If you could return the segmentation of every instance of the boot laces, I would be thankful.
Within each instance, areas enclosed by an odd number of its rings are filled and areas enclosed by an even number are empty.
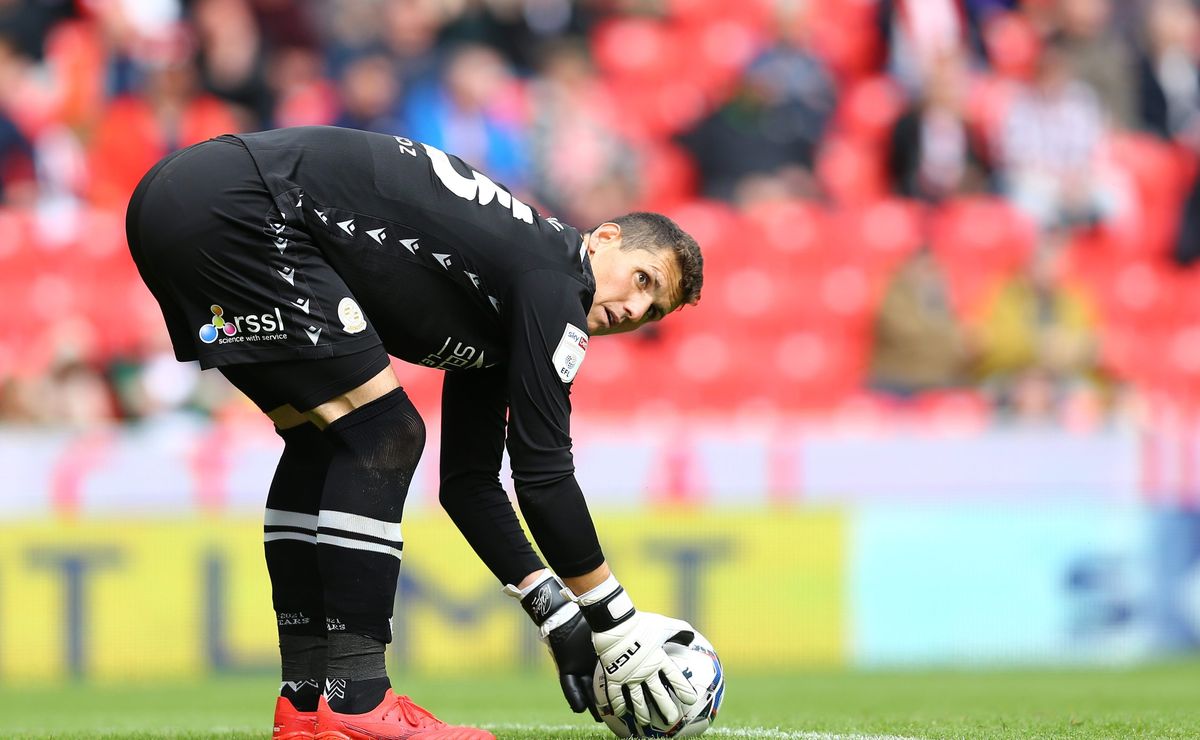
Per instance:
[[[416,704],[406,695],[396,696],[396,701],[394,707],[409,724],[416,727],[436,727],[444,724],[428,711]]]

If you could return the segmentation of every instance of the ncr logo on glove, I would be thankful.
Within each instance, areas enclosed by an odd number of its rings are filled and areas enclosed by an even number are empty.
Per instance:
[[[606,668],[607,674],[615,674],[623,665],[629,661],[631,657],[639,651],[641,647],[640,642],[635,641],[633,646],[629,648],[626,652],[620,655],[610,664]]]

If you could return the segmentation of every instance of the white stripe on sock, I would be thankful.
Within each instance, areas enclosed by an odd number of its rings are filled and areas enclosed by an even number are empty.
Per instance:
[[[315,531],[318,525],[318,517],[314,515],[268,508],[265,511],[264,526],[289,526]]]
[[[310,543],[317,544],[318,540],[317,536],[311,534],[286,531],[277,531],[264,533],[264,542],[269,542],[277,540],[296,540]]]
[[[331,545],[345,548],[371,551],[394,556],[399,560],[403,557],[400,549],[383,544],[320,533],[316,539],[317,544]]]
[[[365,535],[398,543],[402,541],[401,526],[400,522],[388,522],[350,513],[332,510],[321,510],[318,521],[317,526],[321,528],[332,528]]]

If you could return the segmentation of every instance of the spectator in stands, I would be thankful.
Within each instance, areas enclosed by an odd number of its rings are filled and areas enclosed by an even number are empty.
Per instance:
[[[631,211],[636,198],[637,158],[632,146],[617,135],[611,122],[602,117],[619,108],[597,80],[584,41],[576,39],[566,39],[543,45],[537,75],[529,85],[531,112],[527,135],[530,158],[530,187],[533,194],[551,212],[570,223],[599,223],[607,219],[606,213]]]
[[[893,191],[905,196],[935,202],[958,194],[983,192],[989,189],[989,164],[981,141],[964,116],[965,98],[969,81],[965,58],[959,52],[949,52],[934,60],[925,80],[922,93],[900,116],[892,129],[888,165]]]
[[[396,71],[405,90],[412,90],[423,84],[437,84],[442,50],[438,44],[438,34],[447,21],[450,10],[449,4],[431,0],[389,0],[383,5],[382,40],[396,65]]]
[[[240,395],[223,377],[214,378],[211,373],[202,373],[196,363],[181,363],[176,361],[169,345],[136,357],[118,357],[107,367],[107,375],[118,412],[123,420],[136,421],[161,418],[182,412],[203,416],[213,416],[230,403],[236,403]]]
[[[0,204],[27,204],[36,200],[37,188],[33,147],[17,126],[4,111],[0,109]]]
[[[972,29],[971,24],[974,20],[974,8],[960,5],[959,0],[880,0],[878,4],[881,29],[887,48],[887,73],[910,93],[917,93],[925,83],[926,71],[947,55],[964,53],[978,35]]]
[[[1098,98],[1109,125],[1121,129],[1133,128],[1136,124],[1136,74],[1135,61],[1131,45],[1114,30],[1111,23],[1113,9],[1111,0],[1059,0],[1058,22],[1061,35],[1061,48],[1076,76],[1084,83],[1091,87]]]
[[[462,3],[460,13],[445,23],[439,35],[441,44],[480,43],[493,47],[502,54],[509,63],[522,72],[530,71],[539,65],[538,50],[543,44],[564,36],[585,34],[591,24],[589,4],[562,0],[488,0]]]
[[[516,81],[511,69],[495,50],[485,46],[470,43],[450,51],[438,85],[418,84],[407,96],[404,106],[404,117],[410,137],[456,154],[474,166],[487,171],[511,188],[521,188],[526,180],[527,161],[519,126],[518,111],[513,107]]]
[[[979,348],[977,378],[993,395],[998,405],[1023,418],[1043,418],[1060,408],[1070,394],[1093,384],[1097,376],[1098,331],[1096,310],[1088,293],[1063,278],[1065,240],[1042,243],[1027,270],[997,285],[979,313],[970,323]]]
[[[192,19],[199,45],[197,60],[201,84],[205,90],[240,109],[250,125],[242,128],[265,128],[271,125],[274,102],[266,79],[268,59],[267,50],[251,9],[248,0],[198,0],[192,7]]]
[[[969,382],[972,351],[969,335],[950,303],[947,279],[928,249],[921,249],[900,266],[889,282],[874,321],[870,369],[870,385],[877,391],[906,396],[929,390],[963,386]]]
[[[273,113],[274,126],[283,127],[306,125],[327,125],[332,123],[339,113],[341,106],[336,86],[323,75],[323,59],[315,50],[301,46],[288,46],[273,53],[270,61],[268,79],[276,104]]]
[[[1096,166],[1097,151],[1105,132],[1104,118],[1095,94],[1074,77],[1069,61],[1058,39],[1051,39],[1042,50],[1034,80],[1016,93],[1008,111],[997,157],[999,174],[1003,191],[1045,230],[1106,220],[1115,214],[1120,204],[1119,190]]]
[[[181,49],[176,49],[147,71],[141,94],[120,96],[110,103],[96,129],[90,145],[91,198],[95,204],[122,207],[127,201],[141,176],[168,152],[224,133],[241,130],[241,122],[228,105],[212,96],[196,92],[196,73],[190,57]]]
[[[1169,141],[1178,141],[1192,149],[1200,151],[1200,26],[1196,8],[1187,0],[1155,0],[1146,13],[1144,47],[1138,61],[1139,83],[1138,90],[1141,128]]]
[[[800,19],[789,26],[790,35],[752,61],[729,100],[679,138],[695,159],[701,176],[703,194],[716,199],[747,203],[762,197],[815,196],[812,172],[818,147],[836,103],[835,83],[824,65],[804,44],[805,29]]]
[[[78,361],[62,361],[52,367],[45,377],[45,384],[41,389],[40,407],[37,412],[40,422],[84,428],[92,427],[115,420],[116,414],[110,388],[102,375],[90,366]]]
[[[1187,0],[1154,0],[1147,10],[1144,20],[1144,40],[1138,62],[1139,82],[1139,107],[1141,128],[1167,141],[1175,142],[1195,152],[1200,152],[1200,23],[1196,7]],[[1183,207],[1172,255],[1180,265],[1190,265],[1200,256],[1200,178],[1195,178]]]
[[[271,54],[277,49],[293,48],[316,49],[320,47],[321,40],[317,22],[318,8],[330,4],[325,2],[316,3],[311,0],[250,0],[257,27],[263,39],[262,43]]]
[[[342,111],[333,124],[339,126],[396,135],[406,133],[406,127],[398,117],[400,93],[399,82],[394,74],[392,62],[386,54],[372,51],[348,63],[342,70],[337,86]]]
[[[0,0],[0,34],[10,39],[21,54],[39,62],[43,57],[44,45],[46,38],[56,22],[71,16],[75,11],[73,0]]]

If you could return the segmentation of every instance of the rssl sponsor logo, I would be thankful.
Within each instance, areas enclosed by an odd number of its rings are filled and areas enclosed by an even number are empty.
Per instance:
[[[280,309],[276,306],[271,313],[237,315],[226,318],[222,307],[215,304],[210,307],[213,319],[199,329],[199,337],[205,344],[219,343],[248,342],[282,339],[287,338]]]

